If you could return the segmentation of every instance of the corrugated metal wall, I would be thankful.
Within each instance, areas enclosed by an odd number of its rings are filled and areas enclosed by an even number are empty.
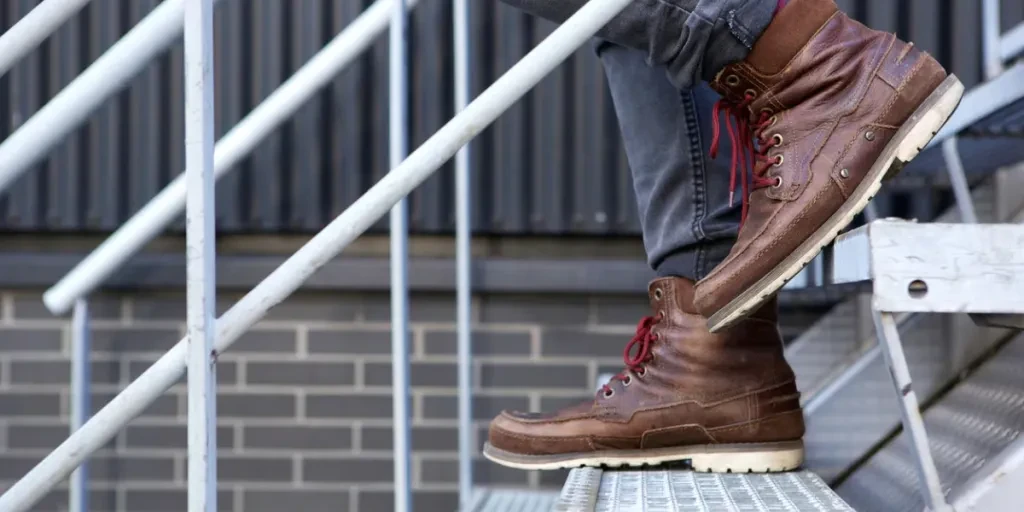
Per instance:
[[[495,124],[474,146],[476,232],[503,234],[636,234],[639,228],[626,165],[600,64],[586,47]],[[336,80],[237,169],[218,183],[219,227],[229,232],[313,232],[343,210],[387,170],[387,42],[383,37],[366,56]],[[0,200],[0,229],[11,231],[110,231],[126,220],[183,168],[182,52],[180,43],[138,76],[124,92],[109,102]],[[217,8],[216,37],[217,135],[224,133],[369,4],[370,0],[222,0]],[[0,136],[8,135],[157,4],[157,0],[94,0],[81,14],[0,80]],[[979,3],[975,0],[840,0],[843,8],[876,28],[896,31],[937,56],[970,86],[980,75]],[[412,19],[413,55],[411,105],[414,146],[420,144],[451,116],[451,8],[448,0],[422,0]],[[480,91],[552,30],[553,24],[531,18],[495,0],[473,2],[474,90]],[[419,233],[449,232],[453,226],[453,176],[449,166],[422,186],[411,199],[412,228]],[[5,29],[36,5],[37,0],[5,0],[0,6],[0,25]],[[1005,25],[1024,20],[1024,1],[1003,0]]]

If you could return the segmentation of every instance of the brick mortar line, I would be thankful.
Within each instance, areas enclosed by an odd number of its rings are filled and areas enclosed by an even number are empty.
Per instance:
[[[295,343],[297,356],[302,359],[308,359],[310,354],[309,349],[309,329],[307,324],[300,324],[295,330]]]
[[[14,295],[8,291],[0,295],[0,321],[4,325],[9,325],[14,318]]]

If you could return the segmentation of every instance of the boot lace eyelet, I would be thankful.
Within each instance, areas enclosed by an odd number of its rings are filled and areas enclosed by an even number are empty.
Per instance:
[[[623,385],[624,387],[628,387],[631,383],[632,382],[632,378],[631,376],[627,376],[623,381]]]
[[[728,75],[725,80],[726,84],[730,86],[734,86],[739,85],[740,81],[739,77],[735,75]]]
[[[776,115],[771,115],[770,119],[769,117],[769,122],[768,127],[772,127],[776,124],[778,120],[778,116]]]
[[[749,97],[752,98],[756,98],[756,91],[752,89],[747,89],[744,91],[744,95]]]
[[[780,146],[783,144],[784,140],[782,135],[777,133],[772,136],[772,137],[775,142],[774,146]]]
[[[614,397],[614,391],[610,389],[606,391],[605,391],[603,395],[606,398],[611,398],[613,395]]]
[[[773,165],[773,166],[778,167],[782,165],[784,161],[784,157],[781,153],[775,157],[775,161]]]
[[[774,178],[775,182],[771,187],[777,189],[781,187],[783,182],[782,178],[779,176],[775,176]]]
[[[657,287],[654,291],[654,296],[656,300],[661,300],[663,295],[663,293],[661,289]]]
[[[638,371],[637,369],[636,375],[639,377],[637,378],[641,378],[645,377],[647,372],[646,367],[641,367]]]

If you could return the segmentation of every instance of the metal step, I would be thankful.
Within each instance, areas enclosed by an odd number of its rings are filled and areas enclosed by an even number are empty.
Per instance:
[[[990,512],[1019,511],[1024,501],[1024,480],[1019,479],[1024,463],[1024,404],[1024,336],[1018,336],[924,412],[924,421],[929,433],[930,445],[944,490],[957,511],[976,510]],[[875,510],[920,512],[924,506],[918,487],[913,458],[904,435],[900,433],[847,478],[837,488],[837,493],[858,510]],[[1001,493],[1001,499],[984,502],[987,494]],[[1013,469],[1017,471],[1018,478],[1008,478]],[[1015,494],[1015,499],[1004,498],[1007,493]]]
[[[839,305],[787,348],[786,356],[797,373],[799,387],[803,393],[807,426],[805,441],[808,456],[804,466],[829,481],[838,476],[900,423],[899,412],[895,405],[890,376],[880,356],[871,362],[859,359],[876,345],[869,304],[862,295]],[[900,330],[917,392],[924,401],[943,384],[956,375],[969,360],[1008,335],[1003,330],[977,327],[966,316],[908,315]],[[1019,211],[1020,203],[1010,204],[1001,197],[1000,185],[1005,178],[998,176],[976,188],[972,193],[980,221],[1007,220],[1007,213]],[[958,215],[954,209],[938,219],[947,222],[957,221]]]
[[[767,474],[723,474],[699,473],[684,469],[641,469],[603,470],[595,468],[579,468],[572,470],[553,510],[559,512],[785,512],[793,511],[836,512],[853,512],[851,508],[816,475],[807,471]]]
[[[474,491],[468,505],[460,510],[464,512],[540,512],[552,510],[560,496],[558,491],[545,491],[514,489],[491,489],[479,487],[474,489]]]

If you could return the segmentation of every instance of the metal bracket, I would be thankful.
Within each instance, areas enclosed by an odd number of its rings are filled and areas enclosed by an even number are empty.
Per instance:
[[[922,495],[930,511],[953,511],[946,500],[932,454],[894,316],[897,312],[968,313],[980,325],[1024,328],[1024,253],[1018,249],[1024,246],[1024,224],[920,224],[910,221],[886,219],[872,222],[837,238],[833,251],[832,280],[837,283],[872,282],[872,307],[875,311],[876,334],[898,397],[903,427],[909,435],[916,462]]]

